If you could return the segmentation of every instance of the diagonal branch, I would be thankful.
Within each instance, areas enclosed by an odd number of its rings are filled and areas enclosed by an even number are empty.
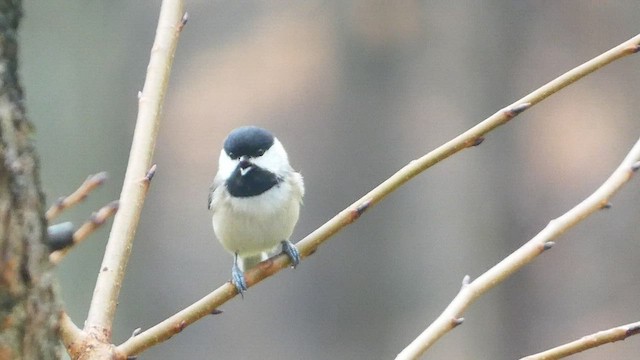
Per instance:
[[[45,215],[48,222],[50,222],[58,216],[62,211],[77,204],[85,199],[88,195],[91,192],[104,183],[107,178],[107,172],[102,172],[90,176],[81,184],[79,188],[70,195],[61,197],[48,209]]]
[[[120,203],[116,200],[104,206],[91,216],[81,227],[71,234],[70,242],[63,248],[52,251],[49,255],[50,262],[55,265],[59,264],[62,260],[71,250],[75,246],[82,242],[91,234],[103,225],[107,220],[117,212],[119,204]],[[53,225],[48,228],[51,229]]]
[[[483,121],[455,138],[420,158],[411,162],[361,198],[297,243],[301,257],[305,258],[314,253],[321,244],[345,227],[357,220],[368,208],[383,200],[389,194],[428,168],[466,148],[479,145],[483,140],[484,135],[507,122],[520,113],[581,78],[614,61],[640,50],[640,34],[631,39],[562,75]],[[212,312],[236,295],[235,287],[229,283],[226,283],[200,300],[162,322],[119,345],[118,350],[129,355],[135,355],[156,344],[168,339],[192,323]],[[278,272],[290,264],[287,256],[277,256],[248,271],[245,276],[249,287]]]
[[[59,330],[60,338],[67,351],[72,348],[72,346],[83,339],[86,335],[83,331],[76,326],[66,312],[62,311],[60,315]]]
[[[120,291],[146,192],[152,175],[149,174],[159,126],[161,110],[168,84],[170,71],[176,48],[179,35],[183,27],[183,1],[162,1],[158,25],[143,90],[138,96],[139,110],[130,155],[120,199],[120,207],[115,217],[94,291],[86,323],[84,329],[99,339],[110,340],[112,324]]]
[[[522,360],[549,360],[560,359],[583,351],[609,343],[624,340],[629,337],[640,333],[640,322],[636,322],[602,331],[582,337],[582,338],[574,341],[521,359]]]
[[[556,243],[552,241],[577,224],[595,212],[609,207],[609,200],[632,176],[640,167],[640,138],[616,170],[595,192],[563,215],[549,222],[549,224],[533,238],[472,282],[463,281],[462,289],[440,316],[422,333],[398,355],[396,359],[415,359],[420,356],[439,339],[463,321],[462,314],[474,301],[517,271],[532,261],[546,250],[550,249]]]

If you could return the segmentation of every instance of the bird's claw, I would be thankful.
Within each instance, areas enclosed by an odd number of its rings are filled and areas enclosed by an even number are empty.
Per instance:
[[[244,275],[242,271],[239,267],[237,261],[237,256],[236,254],[236,259],[234,262],[232,269],[232,283],[236,288],[237,291],[242,297],[244,292],[248,290],[248,289]]]
[[[292,267],[294,268],[299,264],[301,259],[300,256],[299,252],[297,248],[294,244],[287,240],[283,241],[282,242],[282,249],[285,254],[289,257],[292,263]]]

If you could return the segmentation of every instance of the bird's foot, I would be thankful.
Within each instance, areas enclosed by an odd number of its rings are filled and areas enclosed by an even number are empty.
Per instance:
[[[232,267],[232,283],[236,288],[237,291],[242,297],[245,290],[246,292],[248,289],[245,278],[243,272],[238,265],[237,254],[236,254],[233,266]]]
[[[301,259],[300,256],[299,252],[297,248],[294,244],[287,240],[283,240],[285,241],[282,241],[282,249],[285,254],[289,257],[292,263],[292,267],[295,268],[299,263]]]

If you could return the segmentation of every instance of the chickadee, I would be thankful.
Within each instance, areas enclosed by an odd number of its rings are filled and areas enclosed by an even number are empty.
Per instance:
[[[275,136],[267,130],[252,125],[232,130],[225,140],[219,158],[219,168],[210,190],[208,208],[213,211],[212,220],[215,234],[224,248],[235,256],[232,271],[232,281],[239,293],[248,290],[243,272],[278,253],[280,249],[288,255],[294,268],[301,259],[298,250],[289,240],[299,216],[299,210],[304,193],[303,177],[290,166],[287,154],[283,146]]]

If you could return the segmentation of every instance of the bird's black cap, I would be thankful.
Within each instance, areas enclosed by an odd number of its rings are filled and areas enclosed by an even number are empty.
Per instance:
[[[274,144],[274,137],[272,133],[262,128],[254,126],[246,126],[237,128],[231,131],[224,142],[223,146],[226,153],[231,159],[236,159],[242,156],[256,157],[260,156]]]

